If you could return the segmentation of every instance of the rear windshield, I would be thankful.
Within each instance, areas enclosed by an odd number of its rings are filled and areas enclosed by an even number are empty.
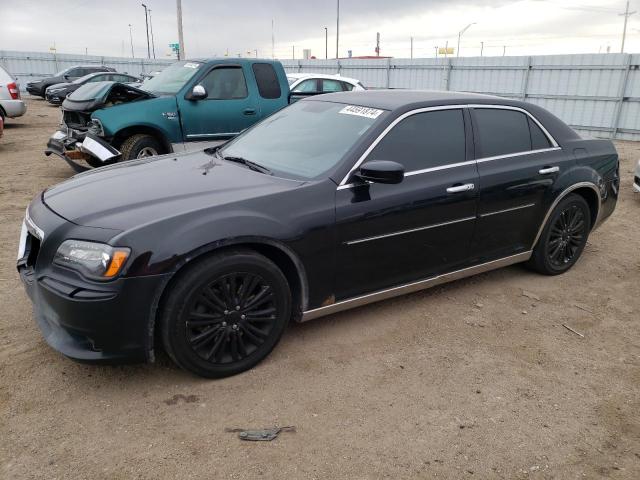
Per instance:
[[[199,70],[203,64],[198,62],[190,61],[181,61],[173,64],[162,71],[152,78],[145,81],[140,88],[150,92],[164,94],[176,94]]]

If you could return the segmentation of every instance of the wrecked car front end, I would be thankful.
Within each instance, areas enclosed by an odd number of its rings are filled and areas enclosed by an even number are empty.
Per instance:
[[[118,160],[121,154],[117,149],[110,145],[109,138],[105,138],[105,133],[101,121],[91,117],[95,111],[121,104],[155,97],[154,95],[129,85],[117,82],[94,82],[79,88],[64,100],[61,108],[62,116],[59,128],[49,139],[44,153],[48,156],[53,154],[63,159],[78,173],[90,168],[78,162],[83,160],[92,167],[98,167]]]

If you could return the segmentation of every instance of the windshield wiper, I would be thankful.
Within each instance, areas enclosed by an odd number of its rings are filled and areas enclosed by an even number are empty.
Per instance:
[[[266,167],[246,159],[242,157],[234,156],[224,156],[216,150],[216,154],[218,157],[228,161],[238,163],[244,165],[250,169],[264,174],[273,175],[272,171]]]

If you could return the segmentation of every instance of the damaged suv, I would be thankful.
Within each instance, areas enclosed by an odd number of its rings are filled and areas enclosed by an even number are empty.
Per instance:
[[[77,172],[89,168],[77,161],[83,160],[91,166],[96,167],[120,161],[213,146],[228,140],[256,122],[287,105],[289,101],[289,89],[283,65],[276,61],[251,59],[211,59],[176,62],[138,87],[118,82],[96,82],[80,87],[62,102],[62,124],[49,140],[45,154],[55,154],[67,161]]]

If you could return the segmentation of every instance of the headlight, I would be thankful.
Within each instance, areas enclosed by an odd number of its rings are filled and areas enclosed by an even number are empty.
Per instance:
[[[104,136],[104,132],[103,127],[100,121],[96,119],[92,119],[87,123],[88,131],[91,133],[95,135],[100,137]]]
[[[130,253],[130,248],[112,247],[109,245],[101,243],[77,240],[66,240],[61,244],[56,253],[53,261],[56,264],[70,268],[78,271],[89,278],[106,280],[115,277],[122,269]]]

